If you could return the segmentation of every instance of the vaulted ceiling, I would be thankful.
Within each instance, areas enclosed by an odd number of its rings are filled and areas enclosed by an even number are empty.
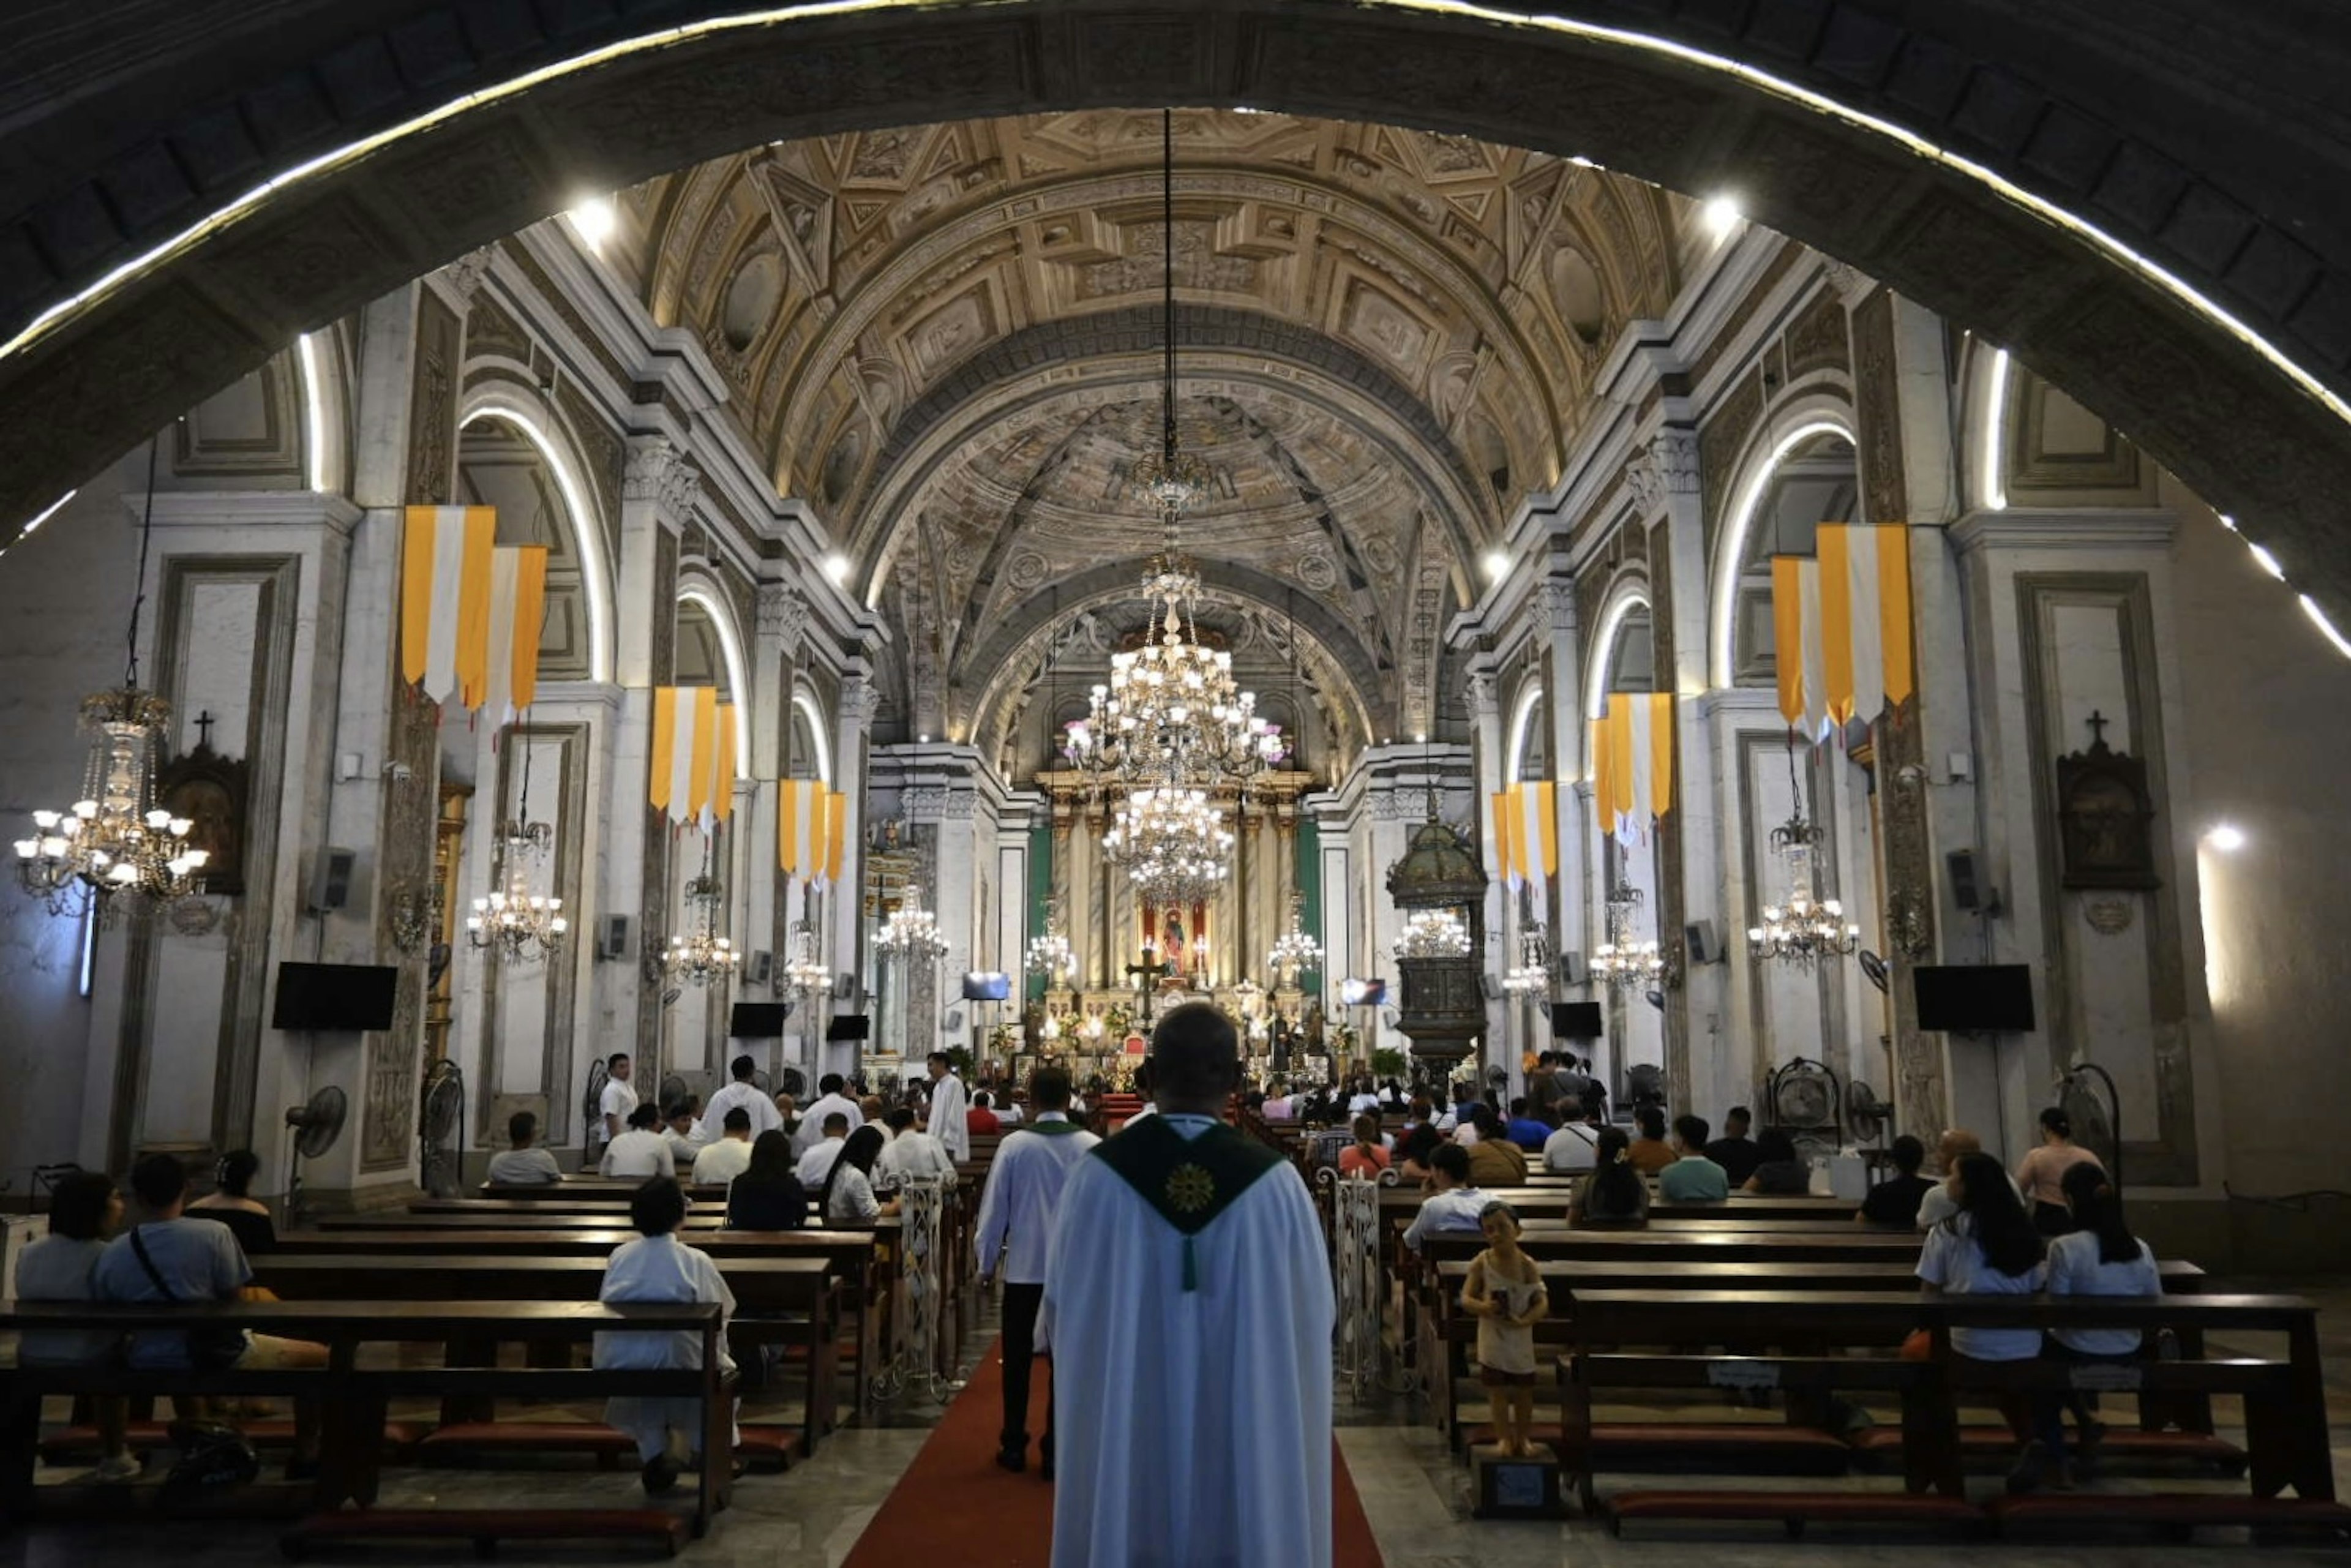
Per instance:
[[[772,145],[647,183],[626,194],[618,264],[660,322],[693,329],[733,386],[733,413],[782,492],[811,502],[852,560],[860,591],[894,622],[893,715],[903,726],[966,738],[1005,730],[997,670],[970,663],[1004,653],[996,627],[1043,613],[1074,618],[1080,598],[1054,590],[1157,548],[1160,524],[1127,483],[1136,458],[1156,447],[1162,267],[1157,113],[1103,110],[862,132]],[[1227,601],[1290,614],[1350,682],[1367,727],[1406,733],[1431,727],[1441,621],[1473,594],[1472,568],[1522,493],[1554,482],[1616,324],[1663,311],[1676,288],[1680,198],[1573,161],[1423,131],[1233,111],[1176,111],[1174,243],[1184,441],[1215,470],[1213,496],[1186,521],[1186,547],[1221,575]]]

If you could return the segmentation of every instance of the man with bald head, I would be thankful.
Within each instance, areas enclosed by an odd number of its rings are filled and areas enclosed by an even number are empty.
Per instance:
[[[1332,1295],[1327,1257],[1312,1202],[1295,1167],[1223,1121],[1240,1075],[1234,1025],[1212,1005],[1194,1002],[1171,1010],[1155,1030],[1150,1058],[1156,1114],[1132,1121],[1077,1162],[1068,1178],[1047,1263],[1042,1315],[1053,1354],[1057,1469],[1053,1562],[1059,1567],[1268,1563],[1328,1568],[1332,1561],[1331,1505]]]
[[[1922,1198],[1917,1218],[1917,1229],[1926,1232],[1959,1211],[1957,1196],[1951,1191],[1950,1179],[1961,1156],[1984,1152],[1980,1137],[1970,1130],[1954,1128],[1944,1131],[1937,1145],[1938,1168],[1945,1179],[1928,1190]],[[2012,1176],[2010,1179],[2012,1189],[2016,1186]]]

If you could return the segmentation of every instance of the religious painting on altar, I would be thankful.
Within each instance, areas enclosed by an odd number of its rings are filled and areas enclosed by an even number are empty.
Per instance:
[[[202,875],[203,891],[208,894],[235,896],[244,894],[246,821],[249,789],[249,768],[246,759],[225,758],[213,751],[208,735],[214,720],[205,713],[196,720],[200,733],[195,749],[163,763],[156,778],[157,806],[193,823],[186,841],[189,847],[206,851],[209,857]]]
[[[2057,762],[2057,800],[2062,853],[2061,880],[2064,888],[2151,890],[2160,887],[2151,829],[2154,813],[2145,759],[2112,750],[2103,737],[2109,721],[2095,710],[2086,722],[2094,737],[2089,749],[2062,758]]]

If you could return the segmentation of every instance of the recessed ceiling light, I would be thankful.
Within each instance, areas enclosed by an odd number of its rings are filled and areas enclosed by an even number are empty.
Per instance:
[[[845,584],[851,573],[851,563],[843,554],[834,553],[827,557],[823,564],[823,570],[829,580],[836,585]]]
[[[2243,847],[2247,841],[2247,835],[2240,829],[2231,824],[2220,824],[2210,829],[2206,835],[2206,842],[2213,849],[2225,852],[2233,852]]]
[[[1499,580],[1508,573],[1511,559],[1506,552],[1498,549],[1489,551],[1483,557],[1483,568],[1490,580]]]
[[[1702,216],[1712,236],[1719,241],[1728,237],[1741,221],[1743,215],[1738,204],[1729,196],[1718,196],[1708,201],[1702,210]]]
[[[591,251],[601,252],[601,246],[617,229],[617,212],[610,197],[596,197],[583,202],[569,210],[565,215],[576,232]]]

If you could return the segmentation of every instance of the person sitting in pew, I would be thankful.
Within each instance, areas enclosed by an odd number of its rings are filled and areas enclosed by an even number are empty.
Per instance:
[[[726,1108],[722,1119],[722,1137],[700,1149],[692,1162],[691,1179],[697,1185],[727,1185],[746,1171],[750,1162],[752,1151],[752,1115],[746,1106],[739,1103]]]
[[[1554,1126],[1533,1108],[1526,1096],[1511,1100],[1510,1116],[1503,1128],[1504,1135],[1530,1158],[1539,1157]]]
[[[2013,1173],[2015,1183],[2025,1196],[2037,1229],[2045,1237],[2062,1236],[2074,1228],[2074,1218],[2064,1199],[2063,1178],[2082,1163],[2104,1169],[2095,1153],[2073,1142],[2069,1116],[2060,1105],[2043,1109],[2038,1118],[2042,1143],[2024,1155]]]
[[[773,1128],[752,1142],[749,1166],[729,1185],[726,1222],[728,1228],[756,1230],[799,1229],[808,1223],[807,1190],[796,1174],[788,1134]]]
[[[878,1201],[872,1185],[872,1174],[884,1144],[881,1127],[868,1124],[842,1141],[838,1156],[831,1164],[820,1192],[816,1209],[823,1224],[852,1228],[867,1225],[881,1218],[896,1215],[901,1209],[898,1198]]]
[[[1391,1153],[1391,1163],[1403,1179],[1417,1184],[1426,1191],[1434,1189],[1434,1168],[1430,1161],[1433,1153],[1447,1143],[1444,1137],[1431,1124],[1424,1123],[1406,1131]]]
[[[1025,1122],[1025,1114],[1012,1090],[1008,1088],[995,1095],[991,1107],[996,1117],[999,1134],[1012,1131],[1023,1125]],[[972,1127],[975,1134],[981,1132],[981,1128],[976,1122]]]
[[[1724,1117],[1724,1136],[1707,1144],[1703,1153],[1724,1170],[1728,1183],[1735,1189],[1743,1188],[1762,1158],[1756,1144],[1749,1136],[1752,1115],[1747,1106],[1731,1106]]]
[[[1924,1145],[1913,1135],[1904,1134],[1894,1140],[1887,1152],[1897,1174],[1872,1186],[1854,1218],[1858,1222],[1908,1228],[1916,1224],[1922,1201],[1938,1184],[1918,1174],[1925,1156]]]
[[[250,1186],[260,1167],[260,1158],[250,1150],[236,1150],[224,1155],[215,1167],[216,1191],[186,1206],[187,1218],[213,1220],[227,1227],[247,1256],[273,1251],[277,1241],[269,1207],[250,1196]]]
[[[640,1239],[623,1244],[610,1256],[598,1298],[602,1302],[716,1302],[723,1308],[718,1350],[724,1370],[734,1370],[724,1331],[737,1303],[716,1263],[704,1250],[679,1243],[675,1234],[687,1214],[686,1196],[673,1178],[654,1176],[631,1197],[631,1220]],[[642,1465],[641,1480],[646,1493],[658,1496],[676,1486],[681,1468],[673,1457],[673,1432],[684,1435],[690,1463],[702,1462],[703,1402],[697,1398],[627,1396],[608,1399],[604,1420],[634,1440]],[[608,1331],[594,1335],[592,1364],[597,1370],[698,1368],[703,1365],[703,1335],[691,1330],[671,1333]]]
[[[1922,1197],[1916,1228],[1924,1233],[1954,1216],[1958,1211],[1956,1175],[1959,1160],[1967,1155],[1983,1153],[1980,1137],[1968,1129],[1954,1128],[1944,1131],[1937,1146],[1938,1167],[1943,1178]],[[2026,1202],[2022,1189],[2011,1176],[2009,1183],[2022,1204]]]
[[[536,1145],[538,1120],[534,1113],[527,1110],[515,1112],[508,1119],[509,1147],[491,1156],[486,1174],[490,1184],[505,1186],[543,1185],[561,1182],[564,1176],[552,1153]]]
[[[2043,1240],[1997,1161],[1980,1153],[1962,1155],[1952,1176],[1959,1212],[1928,1232],[1916,1272],[1929,1293],[2030,1295],[2041,1290],[2046,1277]],[[2029,1361],[2040,1354],[2042,1334],[2032,1328],[1975,1328],[1961,1326],[1949,1331],[1953,1353],[1980,1362]],[[2024,1492],[2039,1485],[2045,1470],[2045,1451],[2032,1431],[2030,1408],[2020,1401],[2002,1400],[2003,1412],[2022,1441],[2007,1482],[2010,1492]]]
[[[1547,1138],[1542,1152],[1543,1169],[1553,1174],[1581,1174],[1592,1171],[1596,1166],[1596,1149],[1601,1129],[1601,1113],[1580,1103],[1562,1101],[1562,1104],[1571,1106],[1570,1118]]]
[[[1686,1113],[1674,1121],[1674,1148],[1678,1157],[1659,1174],[1658,1193],[1663,1201],[1677,1203],[1718,1203],[1727,1201],[1729,1187],[1727,1174],[1703,1152],[1708,1144],[1708,1125],[1703,1118]]]
[[[2093,1161],[2074,1163],[2065,1171],[2061,1186],[2076,1228],[2048,1242],[2046,1291],[2050,1296],[2150,1296],[2162,1294],[2161,1275],[2150,1247],[2128,1229],[2120,1197],[2102,1166]],[[2092,1396],[2078,1390],[2036,1396],[2034,1412],[2043,1477],[2061,1482],[2068,1478],[2063,1416],[2071,1407],[2079,1431],[2080,1469],[2086,1473],[2105,1428],[2095,1416]],[[2042,1348],[2044,1357],[2071,1364],[2132,1362],[2140,1354],[2142,1335],[2137,1329],[2061,1329],[2050,1331]]]
[[[1525,1185],[1529,1166],[1525,1154],[1506,1134],[1504,1124],[1491,1105],[1481,1103],[1473,1110],[1472,1122],[1479,1138],[1468,1150],[1472,1182],[1482,1187],[1512,1187]]]
[[[1646,1227],[1649,1197],[1646,1185],[1630,1160],[1628,1137],[1621,1128],[1608,1127],[1599,1130],[1594,1152],[1595,1163],[1592,1173],[1578,1186],[1570,1204],[1569,1218],[1573,1225],[1623,1229]]]
[[[895,1191],[909,1176],[936,1179],[946,1186],[954,1186],[957,1180],[955,1162],[937,1137],[916,1127],[911,1108],[902,1105],[887,1113],[883,1120],[888,1137],[875,1163],[873,1175],[878,1190]]]
[[[968,1134],[973,1136],[999,1136],[1006,1124],[995,1106],[994,1097],[989,1091],[980,1090],[974,1094],[970,1109],[966,1113],[966,1122]]]
[[[1805,1196],[1811,1192],[1811,1167],[1800,1158],[1791,1137],[1778,1128],[1767,1129],[1756,1142],[1760,1158],[1753,1173],[1741,1186],[1742,1191],[1777,1196]]]
[[[698,1097],[689,1094],[669,1104],[663,1112],[666,1125],[662,1134],[672,1153],[674,1162],[677,1168],[690,1170],[696,1157],[708,1144],[702,1132],[701,1103]]]
[[[1341,1151],[1336,1161],[1342,1176],[1375,1180],[1389,1166],[1392,1155],[1383,1141],[1378,1116],[1367,1113],[1355,1116],[1352,1127],[1354,1142]]]
[[[51,1187],[47,1233],[26,1246],[16,1262],[16,1292],[20,1302],[95,1301],[94,1271],[109,1238],[120,1227],[124,1202],[110,1177],[101,1172],[77,1171],[57,1180]],[[24,1367],[111,1365],[120,1358],[122,1336],[117,1332],[100,1329],[27,1331],[21,1337],[16,1360]],[[125,1436],[128,1401],[117,1395],[92,1399],[92,1416],[100,1436],[102,1456],[95,1478],[103,1482],[128,1482],[141,1474],[141,1463],[129,1452]]]
[[[836,1113],[841,1114],[845,1122],[844,1135],[863,1124],[864,1116],[856,1101],[844,1092],[847,1086],[841,1075],[829,1072],[819,1080],[820,1098],[810,1105],[804,1116],[800,1152],[804,1154],[825,1135],[824,1128],[830,1117]]]
[[[1434,1231],[1474,1231],[1479,1228],[1486,1196],[1469,1182],[1469,1151],[1456,1144],[1445,1143],[1435,1148],[1428,1156],[1436,1189],[1426,1198],[1404,1235],[1405,1246],[1416,1252],[1420,1250],[1422,1239]]]
[[[796,1174],[802,1186],[811,1190],[821,1187],[852,1129],[849,1116],[835,1111],[824,1117],[821,1140],[810,1146],[799,1157],[796,1166]]]
[[[1628,1156],[1636,1171],[1645,1177],[1658,1175],[1677,1159],[1676,1152],[1666,1137],[1666,1118],[1662,1108],[1652,1103],[1635,1106],[1634,1114],[1640,1135],[1628,1144]]]
[[[675,1155],[662,1125],[662,1112],[651,1103],[641,1103],[629,1113],[626,1129],[606,1145],[600,1165],[600,1172],[605,1177],[642,1180],[656,1176],[675,1178]]]
[[[697,1153],[722,1136],[727,1113],[739,1106],[749,1115],[753,1135],[781,1125],[782,1118],[775,1103],[758,1083],[758,1066],[749,1054],[738,1054],[729,1062],[730,1083],[713,1093],[693,1134]]]
[[[236,1301],[254,1278],[252,1270],[233,1232],[220,1224],[184,1217],[188,1180],[180,1160],[167,1153],[143,1156],[132,1167],[130,1185],[140,1207],[139,1222],[107,1244],[91,1275],[97,1301],[143,1304]],[[304,1370],[326,1367],[329,1354],[322,1344],[245,1333],[197,1334],[183,1331],[149,1331],[131,1334],[127,1363],[132,1369],[186,1370],[199,1365],[261,1370]],[[311,1399],[296,1400],[296,1446],[286,1473],[289,1480],[317,1474],[319,1410]],[[175,1400],[186,1420],[220,1419],[209,1399]]]

